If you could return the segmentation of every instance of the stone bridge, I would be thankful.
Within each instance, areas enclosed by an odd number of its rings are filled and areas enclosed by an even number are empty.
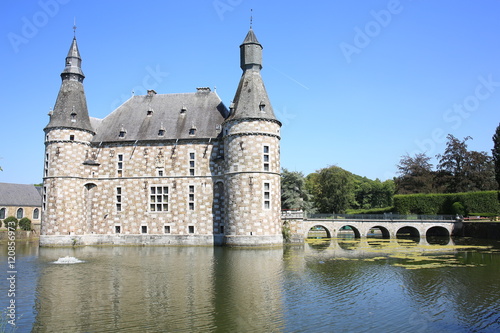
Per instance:
[[[282,221],[288,224],[292,235],[294,239],[306,239],[310,231],[325,231],[327,238],[334,238],[346,233],[352,233],[355,238],[364,238],[377,232],[383,238],[396,238],[404,236],[408,236],[418,238],[424,238],[428,236],[443,236],[448,237],[456,233],[461,228],[462,222],[451,217],[441,217],[437,216],[433,217],[389,215],[388,218],[378,214],[378,218],[370,217],[354,217],[337,215],[329,217],[306,217],[301,214],[287,212],[282,215]]]

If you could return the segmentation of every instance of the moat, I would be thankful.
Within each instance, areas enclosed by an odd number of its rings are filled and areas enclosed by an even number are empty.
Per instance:
[[[36,243],[18,241],[16,247],[16,296],[17,332],[293,332],[392,332],[496,332],[500,330],[500,241],[484,241],[467,238],[417,243],[411,240],[370,238],[358,240],[347,238],[328,240],[310,240],[302,246],[266,249],[253,249],[214,247],[87,247],[39,248]],[[0,280],[7,281],[7,244],[1,244],[2,251]],[[7,283],[0,283],[2,310],[8,306]],[[59,258],[75,257],[82,262],[56,264]]]

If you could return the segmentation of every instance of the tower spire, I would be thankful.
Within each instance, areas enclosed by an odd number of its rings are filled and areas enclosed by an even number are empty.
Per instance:
[[[77,128],[93,132],[89,117],[83,84],[84,76],[81,66],[82,61],[77,44],[76,37],[74,37],[67,55],[66,60],[65,67],[61,73],[62,84],[53,110],[50,119],[49,123],[46,127],[46,129],[58,127]]]
[[[243,72],[240,82],[233,101],[233,107],[229,119],[260,119],[277,120],[275,116],[270,102],[260,73],[262,68],[262,46],[259,42],[253,30],[250,28],[243,42],[240,46],[240,66]]]

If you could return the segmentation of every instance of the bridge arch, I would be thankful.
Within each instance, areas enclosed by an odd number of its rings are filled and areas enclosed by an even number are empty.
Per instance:
[[[373,229],[378,229],[380,232],[383,239],[389,239],[390,237],[390,231],[385,227],[380,225],[376,225],[376,226],[371,227],[370,226],[369,231],[375,230]],[[369,237],[375,237],[378,235],[370,235],[370,233],[366,236]]]
[[[420,238],[420,233],[418,229],[412,226],[406,226],[399,228],[396,233],[396,238]]]
[[[426,233],[426,237],[430,237],[434,236],[441,237],[450,237],[450,233],[448,229],[444,227],[440,226],[434,226],[427,229]]]
[[[338,235],[336,236],[340,237],[344,235],[347,235],[352,234],[348,231],[351,231],[354,237],[355,238],[361,238],[361,233],[359,229],[354,226],[350,224],[344,224],[346,225],[342,225],[339,229]]]
[[[306,234],[306,238],[332,238],[332,234],[330,230],[324,225],[320,223],[314,225],[307,230]]]

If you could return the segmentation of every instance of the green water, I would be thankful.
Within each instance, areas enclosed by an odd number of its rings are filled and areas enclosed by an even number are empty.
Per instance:
[[[275,249],[241,249],[201,247],[108,247],[38,248],[36,244],[18,242],[16,248],[16,314],[17,332],[338,332],[500,332],[500,244],[495,241],[483,242],[467,239],[439,242],[437,246],[424,242],[369,239],[363,240],[344,239],[340,240],[315,240],[305,245]],[[0,280],[7,281],[7,246],[2,244]],[[7,282],[0,284],[1,305],[4,310],[9,303]],[[67,256],[75,257],[84,262],[73,264],[54,264],[58,259]]]

